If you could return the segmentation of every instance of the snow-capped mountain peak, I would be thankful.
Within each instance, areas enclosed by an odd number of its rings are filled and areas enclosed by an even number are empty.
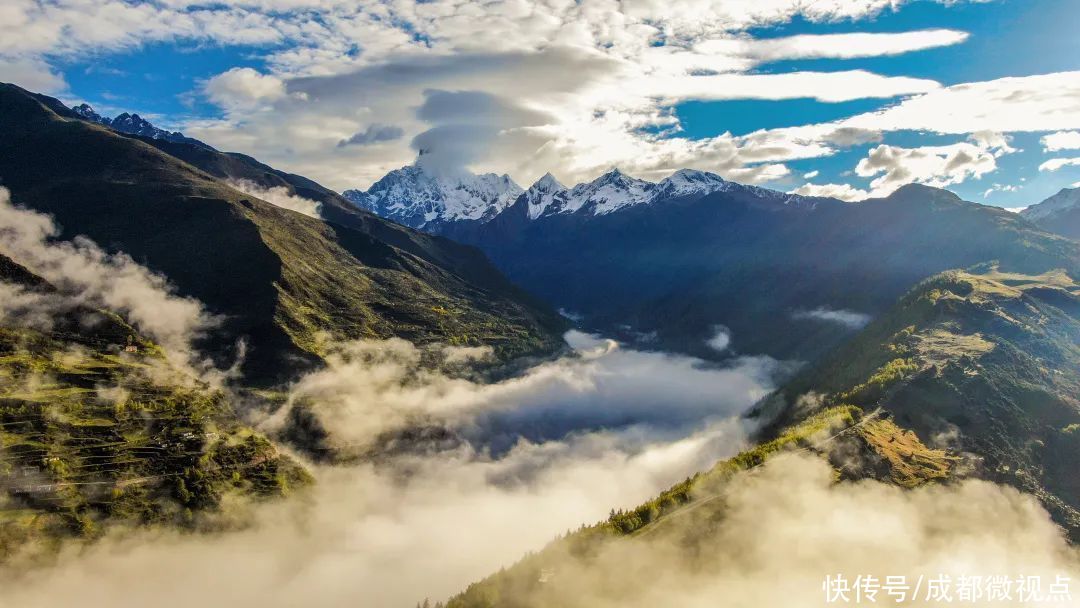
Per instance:
[[[730,189],[732,184],[716,174],[704,171],[689,169],[681,169],[659,182],[656,196],[686,196],[696,194],[702,194]]]
[[[145,134],[152,137],[157,136],[160,138],[160,133],[166,133],[138,115],[125,112],[112,119],[111,125],[118,130],[132,133]]]
[[[477,175],[463,171],[437,172],[418,164],[414,164],[390,172],[365,191],[347,190],[342,195],[355,204],[382,216],[415,228],[429,227],[434,224],[463,220],[486,220],[496,215],[516,200],[524,192],[509,176],[490,173]]]
[[[541,216],[550,208],[564,206],[567,195],[568,189],[549,172],[534,183],[524,194],[527,202],[527,211],[529,219],[535,219]]]
[[[555,192],[568,189],[560,182],[549,172],[548,172],[534,183],[529,189],[543,192]]]
[[[104,124],[109,119],[105,119],[93,109],[93,107],[83,102],[82,104],[72,107],[71,110],[81,117],[87,120]]]
[[[485,222],[509,207],[520,197],[525,199],[526,211],[529,220],[552,215],[580,213],[590,215],[604,215],[638,205],[679,198],[704,196],[719,191],[747,190],[755,196],[786,205],[802,205],[803,197],[727,181],[714,173],[690,169],[679,170],[657,183],[635,178],[613,168],[595,179],[568,188],[548,172],[524,191],[507,175],[486,174],[476,175],[462,171],[441,172],[419,162],[390,172],[365,191],[348,189],[342,195],[358,206],[411,227],[432,230],[445,223],[457,221],[476,221]]]
[[[587,207],[595,215],[603,215],[624,208],[649,201],[656,184],[631,177],[614,168],[591,182],[579,184],[570,190],[566,206],[559,211],[574,212]]]
[[[1045,200],[1040,203],[1031,206],[1021,212],[1021,216],[1032,221],[1041,220],[1062,212],[1075,208],[1080,207],[1080,188],[1065,188],[1056,194]]]

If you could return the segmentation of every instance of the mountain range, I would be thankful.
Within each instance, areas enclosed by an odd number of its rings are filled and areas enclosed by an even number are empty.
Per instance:
[[[350,189],[342,193],[345,198],[362,208],[411,227],[438,233],[452,231],[458,226],[489,222],[523,201],[525,216],[531,220],[562,214],[604,215],[634,206],[671,198],[699,195],[736,189],[754,191],[764,196],[784,199],[790,204],[800,204],[810,199],[730,182],[712,173],[686,169],[680,170],[658,183],[633,178],[615,168],[594,180],[567,188],[548,172],[525,191],[507,175],[486,174],[476,175],[463,170],[445,172],[426,168],[422,154],[416,163],[390,172],[365,191]]]
[[[787,451],[813,452],[827,460],[836,480],[876,479],[905,489],[977,476],[1035,495],[1073,539],[1080,538],[1080,490],[1074,473],[1080,454],[1080,243],[1069,238],[1078,196],[1070,189],[1019,214],[966,201],[945,190],[916,185],[856,204],[738,184],[705,171],[681,170],[655,184],[614,171],[570,188],[548,174],[524,190],[506,176],[437,173],[423,159],[346,198],[307,178],[158,129],[132,114],[110,119],[10,85],[0,85],[0,182],[17,205],[50,216],[60,230],[49,242],[94,242],[104,255],[123,255],[154,273],[175,297],[197,299],[219,323],[194,345],[223,369],[237,360],[238,387],[223,389],[171,363],[163,347],[124,311],[81,304],[58,311],[49,327],[19,325],[17,317],[0,316],[0,552],[0,560],[40,539],[98,538],[115,524],[221,530],[216,515],[234,498],[283,497],[315,481],[276,441],[318,457],[298,436],[320,434],[299,408],[283,433],[268,437],[243,420],[241,408],[275,411],[292,379],[329,361],[328,343],[397,337],[416,343],[490,347],[504,375],[516,364],[565,352],[561,333],[570,326],[555,305],[583,326],[650,347],[718,359],[757,353],[804,362],[751,413],[758,430],[747,449],[630,510],[621,510],[474,584],[449,602],[455,607],[577,605],[573,581],[596,571],[603,548],[656,535],[687,556],[706,552],[727,512],[723,494],[742,474]],[[0,251],[0,286],[32,302],[60,288],[10,251]],[[611,606],[650,578],[612,585]],[[640,563],[643,572],[664,572],[662,557]],[[407,451],[410,429],[392,440]],[[120,464],[101,471],[99,460]]]
[[[880,314],[916,282],[935,273],[997,259],[1005,270],[1040,273],[1053,267],[1076,271],[1079,243],[1048,232],[1023,216],[1002,209],[968,202],[945,190],[915,185],[904,186],[888,197],[853,204],[827,198],[808,197],[730,182],[705,171],[682,170],[657,183],[642,181],[613,170],[592,181],[568,189],[548,174],[500,211],[493,207],[473,221],[435,217],[422,228],[480,248],[515,282],[559,308],[580,317],[583,327],[653,347],[718,359],[735,352],[814,360],[850,336],[861,320]],[[726,352],[718,352],[708,340],[720,331],[733,337]]]
[[[814,451],[829,459],[840,479],[872,478],[905,487],[974,476],[1007,484],[1036,496],[1073,538],[1080,537],[1080,495],[1070,473],[1078,457],[1076,438],[1080,422],[1080,287],[1080,247],[1070,221],[1079,208],[1077,190],[1067,190],[1019,214],[962,200],[946,190],[917,185],[904,186],[888,197],[853,203],[790,194],[732,183],[707,172],[683,170],[656,184],[613,171],[569,189],[547,174],[509,205],[470,221],[433,219],[421,227],[481,247],[513,280],[580,318],[583,326],[664,350],[679,350],[707,358],[761,353],[810,361],[803,371],[758,406],[754,415],[764,423],[752,449],[676,486],[643,505],[560,539],[543,551],[473,585],[447,603],[455,607],[501,605],[578,605],[581,578],[552,572],[586,573],[600,567],[590,556],[604,555],[607,546],[671,527],[670,543],[691,555],[703,548],[690,539],[708,538],[708,530],[663,525],[683,509],[711,503],[737,474],[791,448]],[[724,518],[723,500],[692,515],[690,521],[715,521]],[[839,446],[820,447],[816,438],[826,431],[852,435]],[[638,565],[662,572],[663,563]]]
[[[213,150],[209,145],[196,139],[187,137],[179,132],[172,132],[158,128],[138,114],[124,112],[113,118],[104,117],[96,112],[89,104],[84,103],[72,107],[71,112],[86,120],[107,126],[119,132],[154,139],[191,144]]]
[[[578,314],[582,324],[651,347],[716,357],[755,352],[810,361],[802,371],[757,406],[753,414],[763,425],[750,449],[678,484],[635,509],[613,511],[609,519],[568,534],[512,566],[476,582],[446,603],[448,607],[619,604],[636,595],[634,584],[609,585],[609,576],[627,565],[604,560],[639,547],[633,568],[656,574],[669,571],[657,542],[683,556],[708,555],[714,529],[726,516],[725,492],[747,471],[791,450],[815,452],[829,461],[837,479],[874,479],[906,488],[972,477],[993,480],[1036,496],[1072,539],[1080,538],[1080,492],[1074,478],[1080,423],[1080,253],[1075,220],[1080,214],[1080,190],[1068,189],[1019,214],[962,200],[948,191],[919,185],[906,185],[887,197],[855,203],[800,196],[731,183],[709,173],[683,170],[656,184],[613,172],[569,189],[547,174],[512,203],[485,221],[433,222],[423,227],[479,246],[515,281],[562,308]]]

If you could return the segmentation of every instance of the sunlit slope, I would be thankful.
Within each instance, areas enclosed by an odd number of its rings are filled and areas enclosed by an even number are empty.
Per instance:
[[[49,554],[62,539],[93,539],[118,526],[165,526],[192,529],[228,526],[239,501],[284,494],[311,481],[306,472],[259,434],[240,422],[228,397],[190,373],[169,363],[158,346],[141,336],[119,316],[103,310],[76,308],[51,319],[49,327],[36,329],[0,322],[0,562],[17,556]],[[0,256],[0,280],[48,297],[52,286],[4,256]]]
[[[672,575],[668,551],[692,564],[723,553],[715,530],[726,525],[734,482],[745,483],[745,475],[782,454],[801,453],[823,457],[832,468],[835,482],[872,478],[907,490],[972,477],[997,481],[1034,494],[1074,538],[1080,529],[1080,495],[1074,474],[1080,457],[1080,287],[1062,271],[1035,276],[1000,272],[995,266],[978,270],[944,272],[920,284],[859,335],[760,405],[758,415],[772,422],[763,430],[755,447],[673,487],[635,509],[614,511],[608,520],[578,530],[508,568],[472,585],[448,603],[448,607],[591,605],[570,582],[584,577],[592,593],[599,589],[608,601],[635,603],[638,576],[665,581]],[[606,571],[612,556],[625,552],[645,561],[627,562],[619,577]]]
[[[693,574],[688,570],[698,563],[712,563],[726,551],[715,544],[723,541],[715,529],[725,522],[734,485],[746,483],[747,476],[780,455],[794,453],[827,457],[836,468],[842,460],[833,455],[841,453],[885,459],[873,446],[879,438],[903,445],[892,450],[905,451],[922,462],[915,469],[901,470],[884,466],[877,471],[886,479],[893,475],[909,488],[949,475],[956,458],[943,450],[930,450],[914,435],[895,426],[878,411],[868,413],[854,406],[827,407],[790,426],[753,448],[683,481],[651,500],[631,510],[612,510],[609,519],[570,533],[510,567],[473,584],[447,602],[447,608],[495,607],[593,606],[601,596],[606,605],[639,605],[643,588],[671,588],[671,579]],[[727,573],[736,572],[734,563]],[[843,474],[834,470],[836,480]],[[722,558],[718,567],[724,572]]]
[[[1010,484],[1040,497],[1057,520],[1075,533],[1080,530],[1080,485],[1074,475],[1080,456],[1080,286],[1060,270],[1036,276],[1001,272],[995,266],[975,271],[942,273],[922,283],[887,313],[822,363],[791,383],[767,408],[796,402],[800,395],[816,394],[824,404],[844,402],[867,408],[880,407],[892,414],[898,424],[924,437],[977,456],[970,464],[975,475]],[[799,408],[788,407],[780,420],[799,416]]]
[[[67,238],[83,233],[111,251],[122,251],[169,278],[183,295],[195,297],[227,320],[208,347],[219,355],[230,356],[236,340],[244,337],[250,345],[245,370],[250,378],[269,381],[287,376],[320,355],[317,337],[324,331],[336,339],[400,336],[414,341],[493,346],[502,357],[548,353],[559,347],[561,323],[554,313],[514,289],[473,249],[409,231],[370,216],[354,215],[347,225],[322,221],[273,206],[229,187],[225,182],[140,140],[73,117],[60,103],[5,84],[0,89],[0,178],[15,202],[54,215]]]

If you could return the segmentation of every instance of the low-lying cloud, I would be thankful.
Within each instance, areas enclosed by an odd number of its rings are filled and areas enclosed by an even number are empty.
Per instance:
[[[442,598],[518,559],[526,549],[541,547],[556,532],[602,517],[608,505],[625,505],[653,491],[657,480],[688,464],[684,455],[697,449],[697,436],[630,455],[609,448],[600,434],[576,443],[523,444],[501,460],[485,460],[465,449],[436,458],[401,460],[394,469],[372,465],[317,469],[320,485],[305,500],[263,508],[252,530],[218,537],[155,535],[103,542],[81,555],[67,554],[58,567],[2,581],[10,605],[31,608],[75,605],[123,608],[150,605],[171,608],[211,603],[246,608],[306,605],[325,607],[410,606],[424,597]],[[587,559],[568,554],[557,543],[533,562],[548,572],[543,585],[532,579],[514,588],[520,605],[613,607],[746,605],[764,607],[825,606],[824,577],[903,576],[913,588],[920,576],[925,577],[919,598],[904,605],[925,606],[926,579],[944,574],[956,585],[960,576],[1041,576],[1044,593],[1059,574],[1077,580],[1080,570],[1076,553],[1034,498],[1003,486],[972,480],[910,491],[875,481],[836,484],[831,467],[817,457],[788,455],[733,480],[723,491],[724,500],[678,514],[641,538],[608,542]],[[527,479],[511,474],[525,463],[542,462]],[[1022,605],[1016,597],[993,605]]]
[[[754,606],[758,607],[823,606],[841,604],[897,605],[898,600],[883,589],[887,577],[905,577],[904,605],[1074,605],[1070,599],[1047,597],[1059,575],[1075,581],[1080,573],[1078,554],[1034,497],[1006,487],[976,480],[907,490],[872,480],[837,484],[832,470],[822,458],[784,454],[762,468],[734,479],[723,491],[723,501],[714,501],[661,522],[651,534],[609,542],[597,554],[579,559],[557,545],[534,561],[535,569],[548,571],[543,585],[532,579],[518,586],[517,604],[597,608]],[[1011,599],[992,599],[984,594],[989,576],[1040,577],[1042,601],[1024,601],[1014,582],[1011,586]],[[828,601],[823,585],[827,577],[842,576],[849,583],[848,601]],[[875,576],[878,591],[875,602],[856,602],[855,579],[860,576]],[[926,601],[931,578],[949,577],[949,601]],[[982,577],[973,583],[982,595],[976,600],[963,598],[961,577]]]
[[[731,343],[731,336],[730,332],[726,327],[720,326],[713,327],[714,333],[706,342],[707,346],[719,352],[727,351]]]
[[[185,606],[209,603],[237,606],[409,606],[426,597],[445,597],[578,525],[603,519],[611,508],[629,508],[691,474],[744,448],[749,424],[739,416],[771,388],[775,361],[744,358],[724,367],[688,357],[633,351],[608,340],[570,333],[579,355],[541,364],[512,379],[488,383],[469,380],[455,366],[486,354],[477,349],[424,349],[398,340],[332,345],[327,367],[303,378],[293,387],[289,407],[306,407],[318,417],[336,446],[376,445],[376,438],[426,425],[441,425],[459,440],[433,449],[384,450],[351,465],[311,465],[319,483],[304,496],[258,508],[251,529],[217,537],[150,533],[102,542],[82,554],[66,554],[56,568],[33,571],[4,583],[5,599],[21,606]],[[280,417],[263,422],[271,432],[286,422]],[[438,358],[434,369],[420,364]]]
[[[610,508],[629,508],[688,475],[744,448],[748,424],[738,416],[769,390],[777,363],[767,359],[738,359],[723,367],[687,357],[632,351],[610,341],[572,332],[567,336],[579,354],[539,365],[514,378],[490,383],[471,381],[460,366],[487,354],[484,349],[422,348],[397,340],[329,345],[329,366],[302,378],[292,388],[288,407],[308,407],[339,444],[373,445],[380,436],[426,425],[440,425],[459,439],[436,449],[389,450],[350,465],[310,465],[319,482],[308,493],[258,507],[247,530],[214,536],[151,532],[114,536],[88,548],[64,553],[55,567],[0,574],[5,600],[20,607],[89,606],[178,608],[209,603],[245,608],[306,605],[325,607],[409,606],[426,597],[445,598],[583,523],[602,520]],[[729,483],[717,505],[683,511],[640,538],[606,543],[587,561],[563,552],[558,543],[534,558],[547,572],[544,583],[524,585],[515,599],[540,605],[604,607],[753,605],[766,607],[825,605],[821,584],[827,574],[888,576],[1039,575],[1049,584],[1057,575],[1080,576],[1076,554],[1034,498],[980,480],[910,491],[873,481],[836,484],[832,470],[820,459],[788,455]],[[265,421],[271,430],[285,423],[281,417]]]
[[[321,203],[290,193],[286,187],[280,186],[265,188],[249,180],[228,180],[229,185],[235,189],[281,208],[292,210],[316,218],[321,217]]]
[[[860,329],[868,324],[872,319],[871,315],[850,310],[842,309],[831,309],[823,307],[819,307],[811,310],[804,310],[796,311],[792,314],[792,318],[799,320],[804,319],[824,322],[838,324],[850,329]]]
[[[71,241],[54,240],[60,232],[51,217],[13,205],[7,189],[0,188],[0,252],[49,282],[58,291],[50,296],[33,293],[12,285],[4,287],[0,313],[5,318],[19,316],[19,321],[43,328],[52,313],[81,306],[107,309],[124,315],[137,329],[172,353],[185,357],[191,354],[191,342],[216,325],[217,320],[206,312],[199,301],[177,295],[163,277],[138,264],[124,253],[108,254],[86,237],[77,237]]]
[[[474,444],[498,450],[508,449],[519,436],[538,442],[563,439],[570,433],[604,429],[643,428],[680,437],[706,421],[736,417],[769,391],[774,376],[783,370],[777,361],[766,358],[742,358],[727,366],[712,365],[691,357],[627,349],[612,341],[573,331],[566,336],[578,355],[538,365],[518,377],[494,383],[481,383],[426,365],[433,353],[401,340],[351,342],[328,347],[327,366],[300,379],[293,388],[286,409],[265,424],[269,432],[287,420],[289,407],[309,407],[329,430],[331,443],[366,449],[383,435],[422,425],[447,425]],[[454,359],[463,357],[462,349],[441,349],[436,356]],[[464,355],[476,357],[484,354],[471,350]]]

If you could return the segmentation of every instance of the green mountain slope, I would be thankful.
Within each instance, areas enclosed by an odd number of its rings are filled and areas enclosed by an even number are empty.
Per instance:
[[[63,228],[62,239],[84,234],[110,251],[122,251],[170,280],[183,295],[199,299],[227,321],[204,347],[226,359],[237,339],[247,339],[250,347],[244,370],[250,380],[268,382],[287,377],[319,358],[319,336],[325,332],[336,339],[402,337],[410,340],[493,346],[502,357],[549,353],[561,346],[561,322],[555,314],[509,284],[478,251],[435,237],[420,234],[352,210],[328,215],[341,223],[322,221],[277,207],[233,189],[219,177],[238,174],[234,166],[263,173],[259,183],[302,184],[301,194],[314,196],[322,190],[306,179],[279,174],[250,160],[180,144],[157,146],[79,119],[55,100],[34,95],[9,84],[0,86],[0,185],[9,188],[16,203],[53,215]],[[181,159],[185,156],[216,174],[211,174]]]
[[[65,539],[91,540],[118,526],[166,526],[192,529],[228,525],[233,514],[225,504],[266,496],[279,496],[311,481],[305,471],[238,419],[228,396],[167,363],[158,348],[113,313],[78,307],[54,316],[49,327],[36,329],[0,318],[0,561],[47,556]],[[0,254],[0,280],[46,297],[54,293],[48,283]]]
[[[776,408],[810,392],[821,395],[824,404],[847,403],[867,409],[881,406],[897,423],[924,438],[941,437],[953,449],[978,455],[977,475],[1014,486],[1039,496],[1056,519],[1074,534],[1080,532],[1080,490],[1074,471],[1080,460],[1080,287],[1061,270],[1036,276],[1002,272],[995,266],[976,272],[949,272],[930,278],[904,297],[898,305],[816,367],[793,381],[765,408]],[[779,424],[798,416],[798,409],[785,408]]]
[[[225,153],[166,140],[139,137],[139,139],[220,179],[246,181],[265,189],[283,188],[288,194],[305,198],[322,204],[320,215],[328,221],[363,232],[404,251],[447,269],[478,286],[526,302],[540,310],[547,309],[545,305],[511,283],[476,249],[439,236],[413,230],[383,219],[369,212],[360,209],[336,193],[305,177],[278,170],[240,153]]]
[[[1005,273],[990,265],[977,270],[945,272],[921,283],[847,343],[760,404],[757,414],[768,421],[755,447],[681,483],[633,510],[613,512],[608,520],[581,529],[468,588],[448,602],[447,607],[585,605],[573,582],[580,574],[613,605],[634,599],[637,577],[664,579],[666,549],[684,561],[716,553],[711,532],[725,516],[728,485],[738,476],[780,454],[796,451],[820,454],[832,464],[837,480],[874,478],[907,488],[968,476],[990,479],[1036,495],[1074,539],[1080,534],[1080,489],[1075,476],[1080,454],[1080,288],[1064,271],[1033,275]],[[613,554],[653,555],[642,563],[627,564],[626,578],[605,580],[600,560]],[[639,543],[635,553],[625,553],[625,545]]]

